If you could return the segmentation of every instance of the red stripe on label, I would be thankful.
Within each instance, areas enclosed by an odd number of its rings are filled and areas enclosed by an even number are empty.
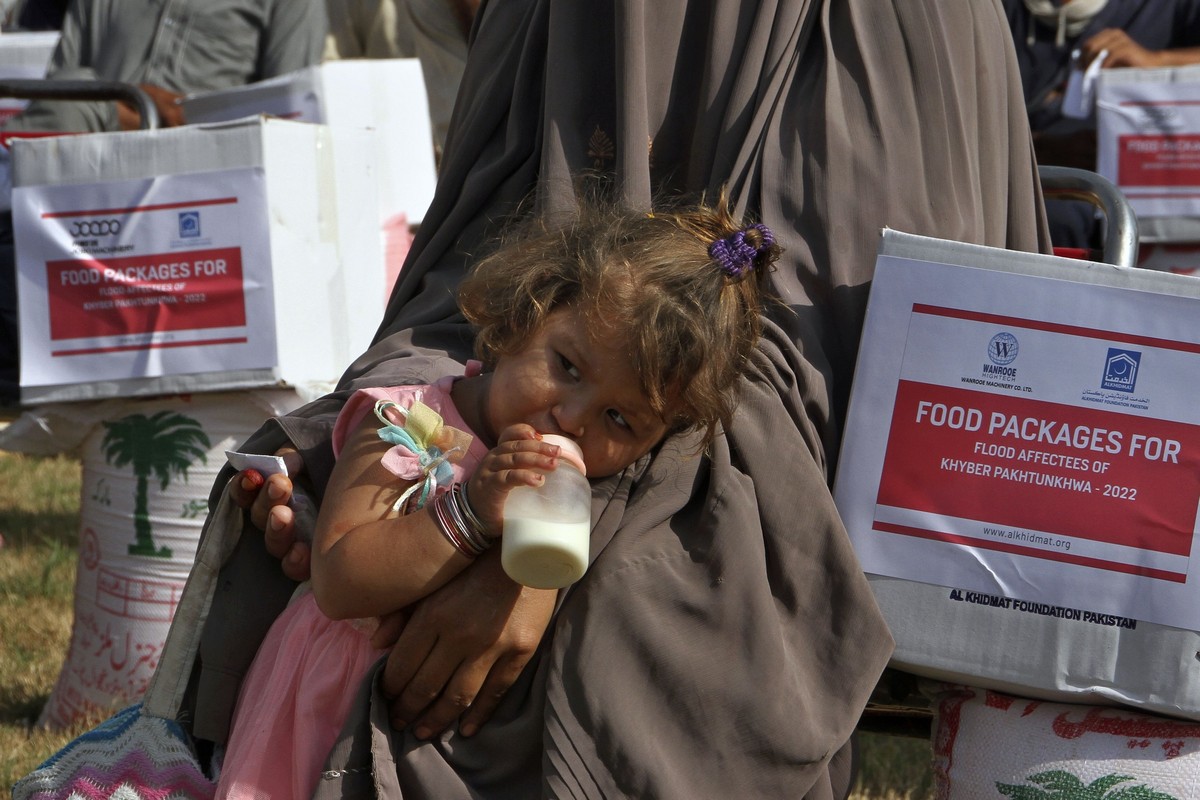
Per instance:
[[[234,338],[199,340],[192,340],[181,342],[158,342],[134,345],[90,348],[85,349],[52,351],[50,356],[59,357],[147,350],[188,347],[193,347],[236,344],[243,344],[249,341],[246,337]]]
[[[1025,328],[1029,330],[1037,330],[1116,342],[1133,344],[1190,353],[1200,353],[1200,344],[1145,336],[1140,335],[1009,316],[919,303],[914,303],[912,307],[913,313]]]
[[[201,200],[196,200],[103,209],[90,209],[50,212],[45,212],[40,216],[44,219],[64,218],[118,214],[130,214],[183,208],[202,207],[219,205],[234,204],[238,202],[238,197],[226,197]]]
[[[1159,134],[1155,135],[1118,135],[1118,183],[1122,186],[1200,186],[1200,134]]]

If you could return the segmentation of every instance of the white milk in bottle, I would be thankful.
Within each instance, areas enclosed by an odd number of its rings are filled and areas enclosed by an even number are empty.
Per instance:
[[[580,449],[572,439],[547,433],[542,441],[560,446],[558,467],[547,475],[541,487],[519,487],[509,492],[503,511],[502,566],[511,578],[527,586],[545,589],[565,587],[579,579],[587,569],[589,552],[591,491]]]

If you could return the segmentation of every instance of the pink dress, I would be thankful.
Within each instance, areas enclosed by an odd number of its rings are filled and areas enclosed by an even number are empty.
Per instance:
[[[216,791],[216,798],[271,800],[312,797],[328,753],[335,742],[362,681],[384,652],[370,647],[369,636],[374,621],[331,620],[320,611],[310,591],[293,600],[268,631],[243,682]],[[440,414],[445,424],[461,431],[468,430],[449,397],[452,376],[432,386],[409,386],[361,390],[352,396],[338,418],[333,435],[334,453],[380,399],[392,400],[405,409],[416,399]],[[488,448],[475,436],[463,459],[452,466],[456,483],[473,473]],[[396,446],[385,457],[385,463],[401,452],[402,459],[414,464],[417,457]]]

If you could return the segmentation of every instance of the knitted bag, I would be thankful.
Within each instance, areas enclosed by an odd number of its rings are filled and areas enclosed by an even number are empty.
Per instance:
[[[215,786],[200,766],[187,734],[173,721],[144,714],[141,703],[119,712],[96,728],[77,737],[13,787],[13,800],[92,800],[96,798],[148,799],[212,800]]]
[[[200,763],[189,735],[175,720],[199,644],[200,635],[218,571],[240,536],[244,515],[225,492],[205,524],[197,554],[161,652],[159,664],[142,703],[127,708],[72,741],[12,786],[12,800],[211,800],[216,785]]]

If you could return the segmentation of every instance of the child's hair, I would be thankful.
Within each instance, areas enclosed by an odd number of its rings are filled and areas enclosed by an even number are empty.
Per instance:
[[[705,444],[715,435],[718,423],[728,423],[736,404],[736,383],[758,339],[766,273],[782,251],[765,225],[745,225],[734,218],[723,193],[715,205],[668,208],[648,215],[586,202],[566,220],[535,219],[511,232],[495,252],[481,260],[460,286],[458,300],[465,317],[477,327],[476,352],[488,366],[504,355],[519,351],[553,310],[573,304],[602,335],[625,336],[631,360],[651,405],[673,432],[703,428]]]

